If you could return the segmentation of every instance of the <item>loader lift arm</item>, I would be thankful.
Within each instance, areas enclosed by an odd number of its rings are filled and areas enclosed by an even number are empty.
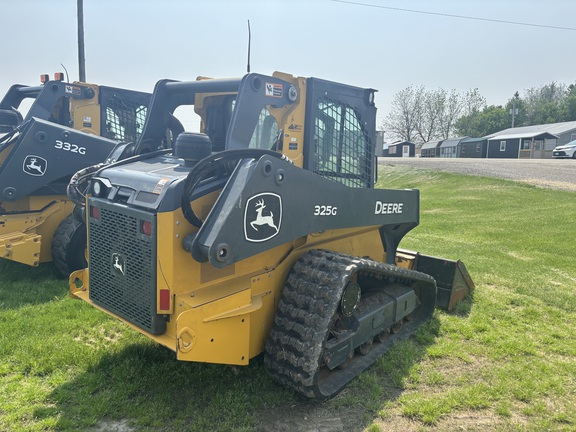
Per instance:
[[[209,261],[213,266],[221,268],[301,237],[325,230],[373,226],[378,226],[384,243],[384,247],[393,265],[397,246],[404,235],[419,223],[419,192],[414,190],[354,189],[316,175],[309,171],[298,168],[288,162],[268,156],[264,156],[257,160],[245,160],[239,164],[224,188],[205,222],[195,236],[191,247],[193,257],[200,262]],[[258,201],[268,208],[267,212],[275,213],[274,220],[264,220],[256,208]],[[386,212],[381,210],[386,205]]]

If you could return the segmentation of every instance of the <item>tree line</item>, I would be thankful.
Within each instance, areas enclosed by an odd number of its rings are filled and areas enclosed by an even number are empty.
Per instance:
[[[422,86],[418,87],[410,86],[394,95],[391,110],[380,125],[387,135],[399,140],[421,143],[461,136],[482,137],[512,127],[512,111],[514,107],[514,127],[570,121],[576,120],[576,84],[565,85],[553,82],[546,85],[525,90],[521,96],[518,92],[504,105],[487,105],[486,101],[477,88],[460,94],[454,90],[448,91],[443,89],[429,90]]]

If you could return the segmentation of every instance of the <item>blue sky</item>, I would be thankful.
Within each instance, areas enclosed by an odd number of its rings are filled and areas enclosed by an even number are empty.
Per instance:
[[[490,104],[503,104],[516,92],[554,82],[568,84],[576,82],[576,58],[573,53],[576,31],[463,19],[386,9],[390,7],[480,18],[573,28],[576,14],[576,0],[360,0],[356,2],[378,6],[372,7],[329,0],[206,0],[84,0],[87,82],[151,91],[157,81],[164,78],[193,81],[198,75],[218,77],[240,76],[246,72],[247,42],[247,19],[252,28],[251,71],[269,74],[276,70],[307,77],[311,76],[377,89],[378,125],[388,112],[394,94],[411,85],[462,92],[476,87]],[[76,0],[0,0],[3,42],[0,92],[4,93],[12,83],[37,84],[39,75],[62,70],[61,63],[68,69],[71,80],[78,79]]]

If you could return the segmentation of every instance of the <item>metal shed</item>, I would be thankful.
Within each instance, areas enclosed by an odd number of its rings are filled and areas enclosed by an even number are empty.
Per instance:
[[[415,153],[416,145],[413,143],[406,141],[397,141],[387,144],[388,148],[384,150],[383,157],[414,157]]]
[[[440,155],[440,146],[443,141],[444,140],[441,140],[437,141],[430,141],[423,144],[421,148],[421,157],[439,157]]]
[[[466,137],[457,137],[455,138],[450,138],[443,141],[440,145],[440,157],[447,158],[455,158],[460,156],[459,145],[460,141]]]
[[[465,158],[486,158],[487,146],[487,138],[465,138],[461,140],[459,145],[460,151],[460,157]]]
[[[534,132],[503,134],[497,135],[489,138],[487,145],[487,158],[542,158],[551,157],[546,150],[546,143],[553,140],[554,143],[559,137],[548,132],[534,131]]]
[[[385,131],[376,131],[376,148],[375,152],[376,156],[380,157],[384,155],[384,149],[387,148],[387,144],[384,141],[384,137]]]

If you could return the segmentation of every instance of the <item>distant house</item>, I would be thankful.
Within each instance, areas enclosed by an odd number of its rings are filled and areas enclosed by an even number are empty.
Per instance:
[[[423,144],[421,148],[421,157],[439,157],[440,155],[440,146],[443,141],[441,140],[439,141],[430,141]]]
[[[460,156],[460,149],[459,145],[462,139],[467,137],[458,137],[456,138],[450,138],[443,141],[442,142],[439,147],[440,148],[440,152],[439,156],[445,158],[455,158]]]
[[[487,158],[545,158],[547,152],[545,143],[548,141],[556,142],[558,137],[548,132],[543,132],[538,131],[529,133],[528,132],[522,133],[500,134],[492,137],[487,140]]]
[[[487,150],[487,138],[465,138],[460,141],[459,145],[460,149],[459,156],[463,158],[486,158]]]
[[[555,146],[565,144],[576,139],[576,121],[555,123],[512,128],[506,129],[484,137],[488,142],[487,157],[526,158],[551,158],[553,150]],[[507,150],[500,150],[500,146],[504,149],[507,147]],[[501,141],[507,141],[503,145]]]
[[[570,122],[557,123],[546,125],[542,125],[545,131],[557,136],[558,138],[554,145],[555,146],[566,144],[571,141],[576,140],[576,121],[572,121]],[[549,150],[552,151],[553,147]]]
[[[395,141],[397,142],[388,143],[386,148],[384,149],[383,157],[415,157],[416,144],[406,141]]]

